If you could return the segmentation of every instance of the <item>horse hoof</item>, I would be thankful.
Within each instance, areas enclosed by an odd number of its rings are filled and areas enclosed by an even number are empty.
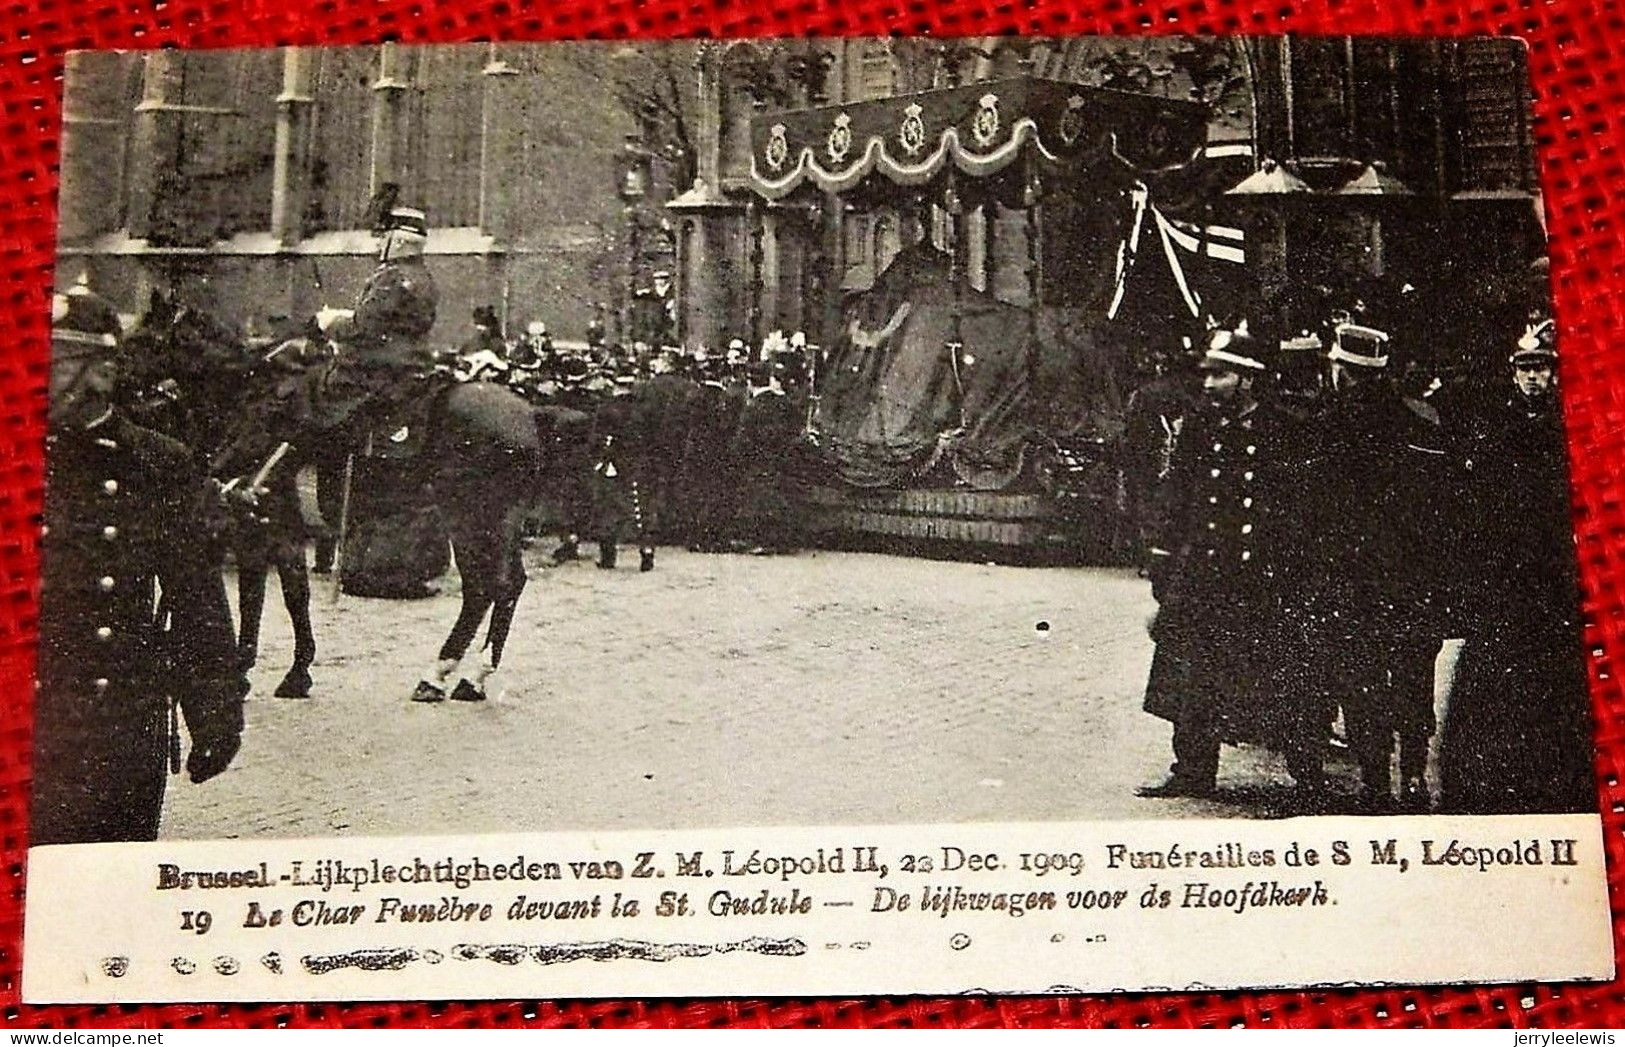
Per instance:
[[[285,698],[309,698],[313,681],[308,671],[296,667],[289,670],[274,692],[274,697]]]
[[[460,680],[450,695],[452,701],[473,702],[479,702],[487,700],[487,696],[484,691],[465,678]]]
[[[640,572],[646,573],[653,571],[655,564],[655,553],[653,549],[643,549],[640,554]]]
[[[418,683],[411,697],[411,702],[422,703],[437,703],[446,700],[447,695],[444,689],[428,681],[424,680]]]

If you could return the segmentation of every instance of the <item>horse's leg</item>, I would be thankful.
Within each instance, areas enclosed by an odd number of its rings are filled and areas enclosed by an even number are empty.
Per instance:
[[[467,651],[493,603],[493,583],[497,575],[496,564],[489,546],[495,536],[488,534],[481,536],[477,522],[464,520],[458,512],[452,522],[451,530],[453,551],[462,581],[461,605],[458,616],[438,655],[435,665],[419,682],[412,696],[414,702],[438,702],[445,700],[447,684]],[[462,507],[477,514],[478,502]]]
[[[516,540],[518,532],[512,532],[507,543],[509,550],[504,559],[504,567],[497,580],[494,600],[481,659],[470,677],[460,681],[452,696],[456,700],[481,701],[487,697],[487,681],[500,665],[518,602],[527,582],[521,547]]]
[[[561,564],[579,559],[581,535],[590,525],[590,493],[587,489],[587,482],[576,470],[567,468],[566,473],[561,482],[561,525],[564,531],[561,542],[551,553],[551,560]]]
[[[284,604],[294,631],[295,643],[293,664],[274,693],[277,697],[294,698],[308,697],[313,683],[309,670],[315,659],[316,649],[310,612],[311,604],[310,582],[305,560],[303,542],[288,539],[279,546],[276,563]]]
[[[344,467],[346,454],[323,454],[316,461],[316,491],[317,507],[324,525],[317,537],[315,545],[315,574],[327,574],[332,571],[337,553],[338,531],[341,524],[342,504],[344,493]]]
[[[240,626],[238,634],[238,655],[239,671],[246,672],[256,664],[269,563],[262,549],[251,548],[248,542],[240,542],[236,551],[238,560],[238,589]]]

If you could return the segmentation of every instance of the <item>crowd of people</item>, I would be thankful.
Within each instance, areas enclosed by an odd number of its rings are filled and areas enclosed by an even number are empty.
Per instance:
[[[444,355],[440,366],[464,381],[500,382],[540,407],[561,407],[590,418],[589,462],[564,477],[586,479],[583,486],[552,500],[551,509],[563,517],[548,521],[567,535],[555,557],[575,557],[580,540],[596,542],[600,567],[615,567],[618,544],[630,537],[639,541],[641,569],[652,569],[656,542],[685,544],[693,551],[775,553],[792,551],[799,543],[794,491],[805,475],[804,441],[811,384],[820,352],[801,332],[772,331],[755,347],[735,337],[723,352],[611,340],[596,315],[582,342],[555,342],[544,321],[531,321],[517,337],[504,337],[494,308],[482,305],[473,311],[474,333],[456,352]]]
[[[1125,442],[1157,609],[1151,630],[1156,646],[1145,694],[1145,709],[1172,722],[1174,760],[1168,780],[1141,791],[1150,796],[1219,797],[1220,754],[1225,743],[1258,743],[1283,753],[1294,784],[1287,806],[1295,811],[1510,813],[1590,810],[1594,803],[1589,715],[1569,510],[1565,443],[1555,387],[1556,351],[1550,321],[1534,323],[1514,345],[1492,348],[1498,378],[1488,396],[1474,397],[1426,368],[1413,339],[1356,311],[1344,311],[1317,328],[1266,339],[1243,323],[1215,331],[1200,356],[1187,354],[1133,397]],[[1446,640],[1462,640],[1443,724],[1435,722],[1436,670]],[[1328,784],[1327,759],[1333,746],[1347,746],[1358,769],[1358,793],[1342,796]],[[1427,775],[1432,745],[1438,745],[1438,780]]]
[[[1354,308],[1291,335],[1254,333],[1244,321],[1215,330],[1199,352],[1175,353],[1131,399],[1118,451],[1129,506],[1143,533],[1156,611],[1145,709],[1173,723],[1173,771],[1149,796],[1216,797],[1223,745],[1259,742],[1286,755],[1294,810],[1521,813],[1589,810],[1594,803],[1589,716],[1552,324],[1539,321],[1512,345],[1488,348],[1505,376],[1477,399],[1428,369],[1416,336]],[[194,742],[185,765],[195,782],[221,774],[239,748],[245,685],[207,515],[266,484],[288,443],[239,480],[208,480],[197,450],[134,422],[126,402],[134,360],[114,307],[82,285],[55,297],[36,766],[35,843],[153,838],[168,767],[179,769],[177,714]],[[345,348],[277,404],[306,428],[304,440],[348,450],[339,433],[379,433],[416,379],[433,370],[516,389],[537,409],[580,420],[560,469],[561,559],[584,537],[597,540],[600,568],[615,568],[619,542],[636,537],[642,570],[653,569],[655,536],[700,550],[783,551],[796,547],[800,472],[808,464],[809,406],[822,356],[802,335],[774,332],[755,348],[736,338],[722,354],[611,342],[598,322],[584,344],[555,343],[538,322],[510,341],[490,308],[476,310],[476,335],[454,358],[437,360],[427,341],[438,299],[422,258],[423,212],[396,207],[383,222],[380,265],[353,310],[334,311],[321,339]],[[1358,766],[1359,793],[1345,799],[1328,783],[1328,754],[1341,740]],[[1448,639],[1463,641],[1442,723],[1434,715],[1438,656]]]

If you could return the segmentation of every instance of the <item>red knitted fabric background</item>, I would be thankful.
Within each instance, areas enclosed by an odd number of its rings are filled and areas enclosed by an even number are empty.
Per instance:
[[[1609,668],[1625,651],[1625,289],[1615,283],[1625,272],[1625,7],[1579,0],[975,0],[932,5],[913,0],[807,0],[785,5],[739,0],[332,0],[5,0],[0,6],[0,314],[8,339],[0,361],[0,873],[0,1002],[7,1030],[44,1026],[884,1026],[1598,1026],[1625,1024],[1625,984],[1360,991],[980,999],[526,1002],[29,1008],[19,1003],[39,514],[62,57],[67,48],[278,45],[688,35],[1273,33],[1516,34],[1529,40],[1537,106],[1539,159],[1550,215],[1552,269],[1563,354],[1561,370],[1574,466],[1576,519],[1599,730],[1599,777],[1613,892],[1625,889],[1625,784],[1625,694]]]

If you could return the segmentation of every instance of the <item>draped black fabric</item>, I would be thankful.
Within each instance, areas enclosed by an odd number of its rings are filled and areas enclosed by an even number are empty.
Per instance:
[[[927,241],[902,251],[869,289],[848,298],[841,333],[820,373],[813,422],[822,450],[844,481],[858,487],[906,487],[932,478],[980,490],[1003,490],[1020,480],[1030,451],[1049,436],[1114,437],[1122,428],[1127,383],[1135,348],[1158,340],[1169,349],[1197,323],[1182,295],[1176,271],[1150,211],[1144,212],[1138,250],[1130,251],[1133,198],[1108,193],[1066,213],[1067,225],[1051,224],[1047,234],[1066,246],[1067,265],[1038,307],[1011,305],[951,277],[949,259]],[[1110,315],[1122,247],[1123,294],[1115,318]]]

